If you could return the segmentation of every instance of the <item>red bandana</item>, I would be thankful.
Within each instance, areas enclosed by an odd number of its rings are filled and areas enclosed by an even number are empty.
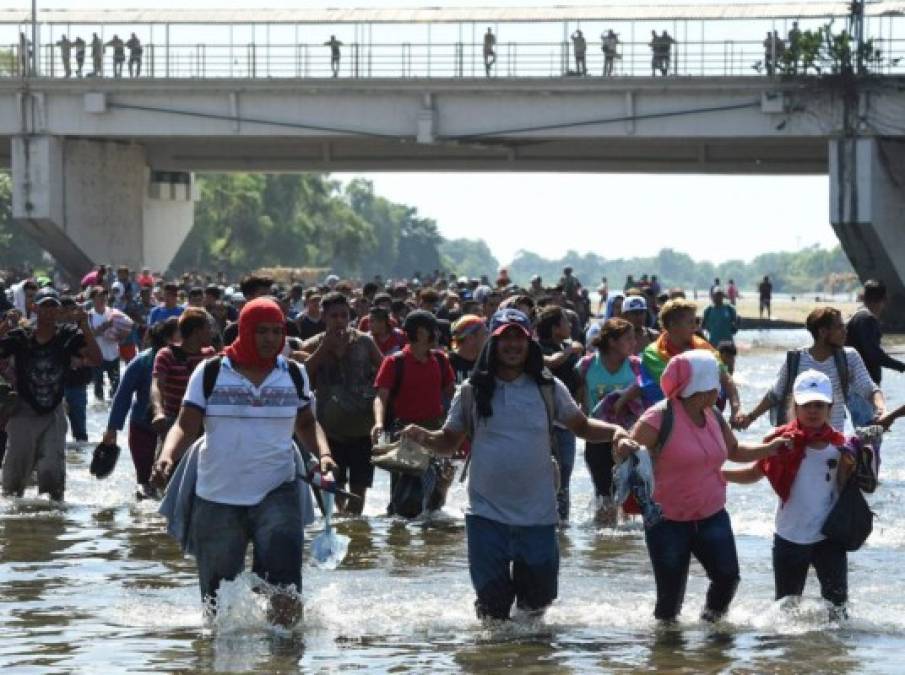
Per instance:
[[[281,309],[273,300],[265,298],[257,298],[244,305],[239,317],[239,335],[236,341],[229,346],[225,348],[224,352],[233,363],[242,367],[262,369],[272,369],[276,363],[276,357],[282,350],[285,340],[285,318]],[[262,323],[277,323],[283,326],[283,341],[276,355],[266,359],[261,357],[257,350],[255,336],[257,326]]]
[[[836,447],[841,446],[845,443],[845,436],[827,424],[817,429],[803,428],[797,419],[784,426],[778,427],[765,438],[767,442],[787,433],[792,435],[792,449],[780,450],[779,454],[759,460],[758,465],[767,477],[775,491],[783,503],[788,500],[792,485],[805,455],[805,450],[808,445],[819,443],[826,443]]]

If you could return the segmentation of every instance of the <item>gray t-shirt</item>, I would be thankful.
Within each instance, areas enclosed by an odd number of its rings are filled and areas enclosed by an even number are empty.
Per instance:
[[[471,446],[471,460],[469,472],[467,514],[476,515],[512,526],[552,525],[558,523],[558,515],[546,409],[537,382],[523,374],[511,383],[497,379],[491,404],[493,412],[491,417],[477,419]],[[564,423],[580,412],[564,383],[555,378],[554,409],[556,421]],[[459,392],[453,400],[445,426],[452,431],[463,432],[467,429],[467,415],[472,414],[462,408]]]

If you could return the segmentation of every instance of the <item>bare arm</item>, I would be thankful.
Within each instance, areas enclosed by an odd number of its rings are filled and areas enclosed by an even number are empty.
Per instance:
[[[203,421],[203,412],[194,406],[183,406],[175,423],[166,436],[160,456],[154,466],[151,479],[152,484],[161,487],[165,486],[173,469],[182,457],[185,451],[201,434]]]
[[[150,390],[150,400],[152,411],[152,415],[154,420],[165,417],[162,392],[161,393],[162,385],[159,377],[155,376],[152,378]]]
[[[446,456],[451,456],[456,453],[466,437],[464,432],[455,431],[446,427],[437,431],[429,431],[416,425],[410,425],[402,432],[405,436],[431,450],[437,455]]]
[[[85,345],[81,348],[79,355],[88,362],[89,365],[97,366],[101,364],[103,359],[100,349],[97,343],[88,321],[87,315],[84,311],[79,309],[76,312],[75,316],[78,327],[84,335],[85,341]]]
[[[326,473],[335,468],[335,463],[332,457],[325,433],[317,421],[310,406],[298,412],[295,423],[295,431],[304,448],[316,455],[320,460],[321,472]]]
[[[628,433],[620,426],[587,417],[584,413],[580,412],[568,419],[565,423],[566,427],[577,436],[593,443],[618,442],[620,439],[628,437]]]
[[[877,422],[885,428],[888,429],[895,420],[901,417],[905,416],[905,403],[897,408],[880,418],[881,419]]]
[[[752,443],[740,443],[732,432],[728,425],[721,423],[724,439],[727,447],[729,460],[738,463],[745,463],[759,460],[777,453],[780,449],[784,448],[789,440],[787,436],[782,436],[765,443],[756,444]]]
[[[725,481],[739,484],[750,484],[758,482],[764,475],[758,464],[754,464],[746,468],[740,469],[723,470],[722,474]]]
[[[375,444],[379,441],[379,437],[384,430],[384,424],[385,414],[390,392],[388,388],[379,388],[376,396],[374,400],[374,415],[375,423],[372,432],[372,440]]]
[[[720,376],[721,383],[727,394],[731,414],[730,418],[733,424],[735,424],[740,413],[740,399],[738,390],[732,377],[727,371],[721,371]]]

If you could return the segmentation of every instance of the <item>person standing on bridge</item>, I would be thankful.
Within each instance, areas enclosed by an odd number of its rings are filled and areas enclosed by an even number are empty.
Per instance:
[[[324,43],[325,46],[329,46],[331,51],[331,63],[332,75],[334,78],[338,77],[340,67],[341,53],[340,47],[344,44],[342,42],[336,39],[335,35],[331,35],[330,40]]]
[[[660,59],[660,65],[661,75],[664,76],[668,75],[671,64],[671,58],[672,46],[677,42],[668,33],[665,29],[659,39],[659,44],[661,52]]]
[[[496,37],[489,26],[484,36],[483,53],[484,64],[486,76],[489,77],[491,69],[494,65],[496,61],[495,44],[496,46]]]
[[[603,77],[609,77],[613,75],[614,60],[622,57],[618,53],[618,48],[619,42],[618,35],[611,28],[606,33],[601,35],[602,49],[604,56],[604,60]]]
[[[573,43],[573,48],[576,65],[576,73],[579,75],[587,75],[586,54],[587,44],[581,30],[577,30],[570,36]]]
[[[83,75],[83,70],[86,52],[86,42],[79,35],[72,44],[75,46],[76,70],[77,77],[81,78]]]
[[[71,51],[72,43],[64,33],[56,44],[60,49],[60,56],[64,71],[65,78],[71,78]]]
[[[105,46],[111,46],[113,50],[113,73],[115,78],[121,78],[122,76],[123,66],[125,62],[125,44],[121,38],[120,39],[116,33],[113,37]]]
[[[791,74],[797,74],[798,63],[801,56],[801,45],[802,33],[798,26],[798,22],[794,21],[787,37],[788,47],[787,62],[788,60],[788,69]]]
[[[140,77],[142,61],[143,48],[141,42],[133,31],[130,38],[126,43],[129,50],[129,57],[128,66],[130,78],[135,78]]]
[[[95,77],[102,77],[104,45],[103,44],[97,33],[93,33],[93,37],[91,43],[91,51],[93,66],[93,70],[92,75]]]

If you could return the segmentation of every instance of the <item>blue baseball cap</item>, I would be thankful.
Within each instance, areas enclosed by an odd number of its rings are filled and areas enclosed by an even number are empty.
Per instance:
[[[498,311],[493,314],[490,324],[490,331],[493,336],[497,336],[503,333],[507,329],[512,326],[518,327],[530,339],[532,335],[532,328],[531,323],[527,316],[522,312],[518,310],[510,308],[506,308]]]

